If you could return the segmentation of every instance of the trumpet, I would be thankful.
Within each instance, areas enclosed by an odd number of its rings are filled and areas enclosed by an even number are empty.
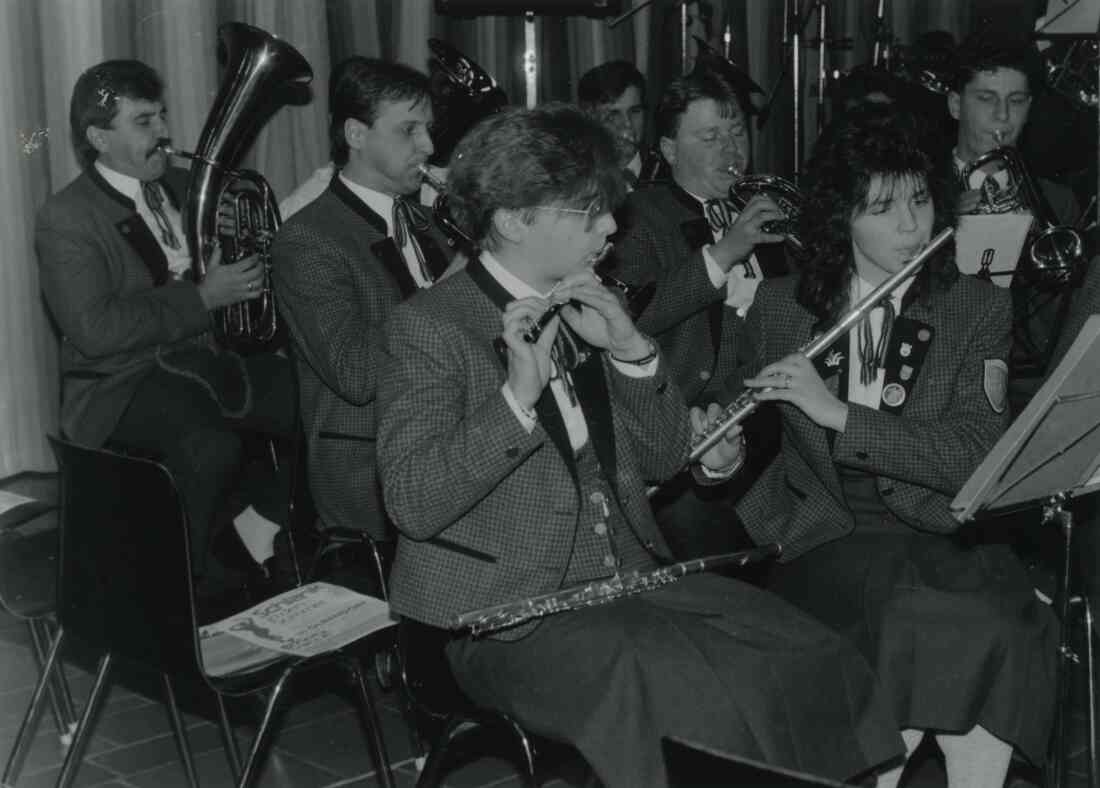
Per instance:
[[[433,174],[426,165],[421,164],[416,167],[426,183],[435,191],[437,195],[433,203],[432,210],[436,220],[448,236],[451,246],[462,245],[463,251],[472,256],[476,256],[478,245],[470,235],[461,228],[450,212],[446,185],[440,178]]]
[[[931,257],[935,254],[955,232],[950,226],[931,239],[928,245],[896,272],[881,283],[828,330],[802,347],[799,351],[811,360],[829,348],[890,294],[900,283],[913,274]],[[761,404],[754,389],[747,389],[724,409],[713,427],[693,441],[686,466],[699,461],[706,452],[722,439],[728,430],[744,421]],[[648,495],[654,494],[659,487],[652,487],[647,490]]]
[[[1012,146],[1002,145],[974,159],[961,170],[960,177],[964,189],[969,189],[970,175],[990,164],[1000,162],[1008,176],[1008,184],[999,190],[981,189],[979,201],[972,214],[995,214],[1015,212],[1030,212],[1034,219],[1028,242],[1029,275],[1037,285],[1057,286],[1073,280],[1075,274],[1084,261],[1084,245],[1081,233],[1071,226],[1057,224],[1049,204],[1038,187],[1018,150]]]
[[[731,168],[735,179],[729,190],[729,199],[739,212],[743,211],[751,199],[758,194],[764,194],[774,201],[784,215],[784,218],[765,222],[761,225],[761,230],[766,233],[783,235],[786,242],[798,252],[804,248],[796,233],[802,202],[801,192],[789,181],[776,175],[742,175],[738,177],[736,171]]]

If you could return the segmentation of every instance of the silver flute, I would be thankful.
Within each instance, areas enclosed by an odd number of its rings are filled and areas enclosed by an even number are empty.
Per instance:
[[[950,226],[931,239],[928,245],[896,272],[881,283],[858,303],[831,328],[798,350],[811,360],[829,348],[836,340],[845,335],[861,319],[887,297],[904,280],[915,273],[955,232]],[[728,430],[748,417],[760,404],[756,390],[748,388],[723,410],[714,426],[694,441],[686,465],[696,462],[720,440]],[[773,388],[769,387],[760,390],[767,391]]]
[[[454,621],[453,629],[468,630],[471,635],[476,636],[515,626],[536,618],[608,603],[617,599],[653,590],[678,580],[687,575],[722,567],[742,567],[778,556],[781,550],[775,543],[737,552],[709,556],[673,564],[645,572],[632,572],[561,589],[553,592],[462,613]]]

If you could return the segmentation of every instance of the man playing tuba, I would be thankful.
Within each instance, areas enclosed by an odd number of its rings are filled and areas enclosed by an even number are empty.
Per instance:
[[[226,305],[259,297],[264,268],[254,257],[226,266],[215,249],[202,281],[196,283],[179,213],[186,186],[186,171],[170,168],[160,144],[168,137],[161,79],[153,69],[137,60],[113,60],[91,67],[80,76],[73,90],[70,113],[72,138],[84,170],[74,181],[45,202],[36,221],[36,246],[44,296],[61,333],[61,430],[67,437],[90,446],[107,445],[153,455],[173,472],[189,517],[192,559],[200,605],[233,591],[243,579],[207,555],[214,524],[237,514],[247,534],[270,538],[282,505],[266,498],[262,483],[248,503],[226,504],[242,460],[241,428],[288,435],[294,425],[290,366],[270,353],[243,358],[214,346],[210,339],[211,313]]]

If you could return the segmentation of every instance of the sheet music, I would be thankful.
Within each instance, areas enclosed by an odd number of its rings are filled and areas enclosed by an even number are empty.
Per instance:
[[[986,278],[1003,287],[1009,286],[1033,220],[1031,214],[1017,213],[966,215],[960,216],[956,236],[956,264],[961,272]]]
[[[1040,26],[1036,27],[1036,33],[1040,35],[1076,34],[1081,35],[1095,34],[1100,26],[1100,0],[1048,0],[1047,7]]]
[[[206,671],[212,675],[221,675],[243,669],[254,669],[285,655],[305,658],[337,649],[378,630],[393,626],[396,622],[386,601],[361,594],[341,586],[316,582],[286,592],[226,619],[200,628],[200,639]]]

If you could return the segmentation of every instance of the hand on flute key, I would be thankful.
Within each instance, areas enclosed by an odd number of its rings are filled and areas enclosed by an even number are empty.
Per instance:
[[[740,466],[743,459],[744,443],[742,436],[742,427],[736,423],[725,432],[724,437],[720,440],[700,458],[700,463],[710,470],[717,473],[730,472]],[[693,444],[702,436],[713,431],[723,411],[717,403],[711,403],[705,412],[698,407],[692,407],[689,414],[692,428],[692,440]]]
[[[759,401],[781,401],[794,405],[819,426],[842,433],[846,426],[848,406],[834,395],[825,384],[811,361],[802,353],[794,353],[762,369],[755,377],[746,379],[744,385],[757,389],[756,396]]]
[[[520,406],[528,410],[533,409],[551,376],[551,350],[561,322],[560,316],[555,316],[543,329],[537,340],[531,344],[523,336],[537,319],[546,312],[550,305],[545,299],[531,297],[516,300],[508,304],[502,316],[503,329],[502,334],[508,352],[508,385]]]

